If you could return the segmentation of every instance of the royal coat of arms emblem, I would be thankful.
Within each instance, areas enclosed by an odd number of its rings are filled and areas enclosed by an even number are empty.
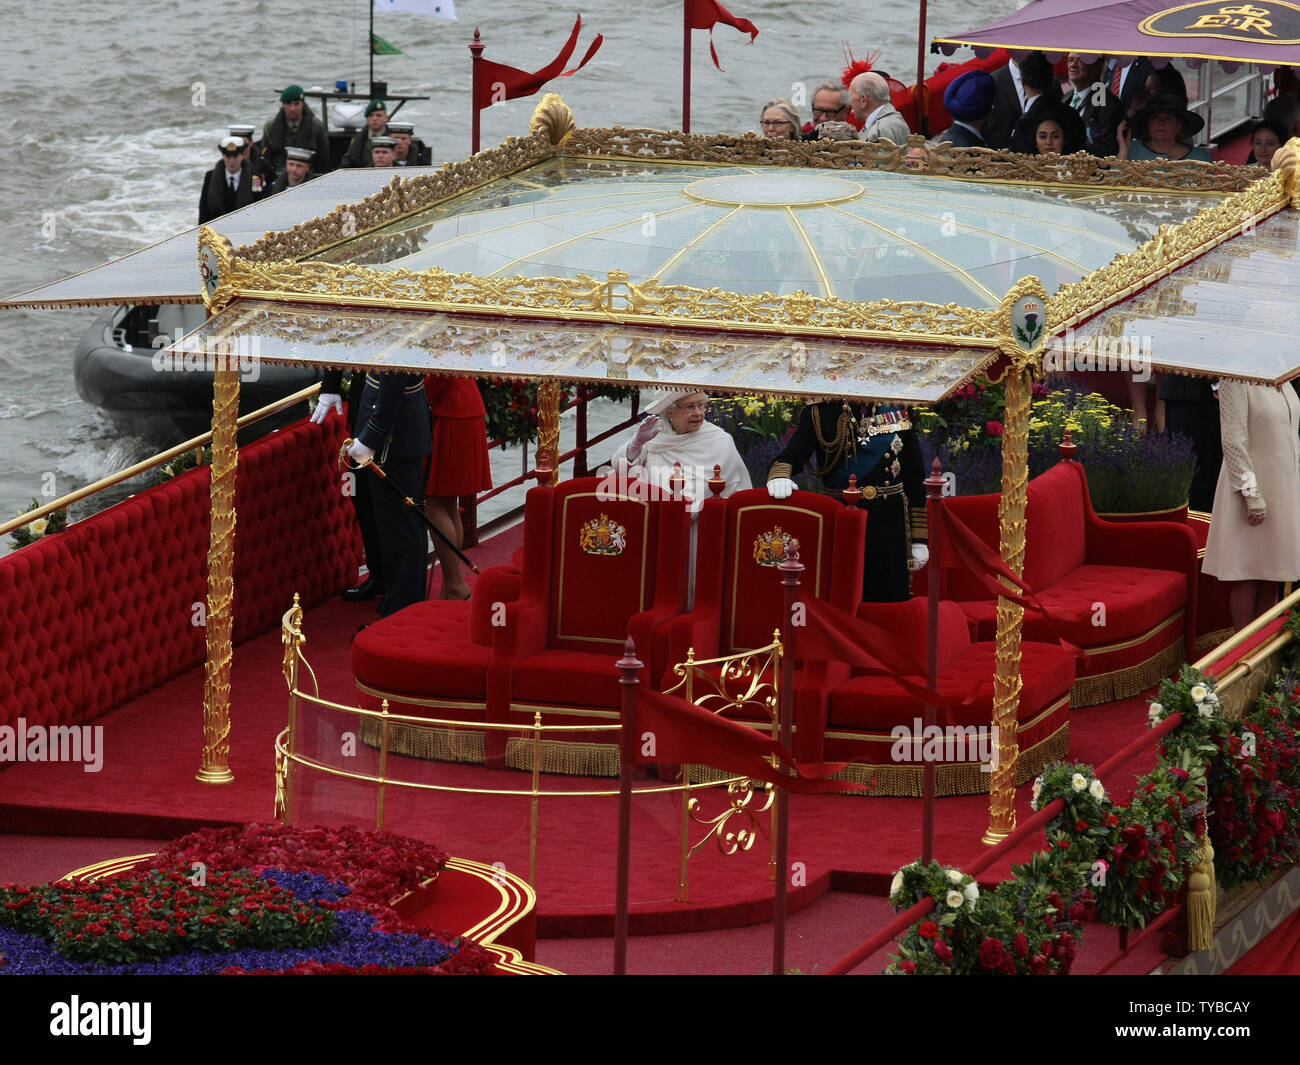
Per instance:
[[[589,554],[616,556],[621,555],[626,546],[626,529],[623,525],[609,519],[603,512],[599,518],[592,518],[581,527],[580,545],[582,552]]]
[[[798,540],[785,531],[779,525],[769,531],[758,535],[754,541],[753,558],[757,565],[765,567],[777,567],[786,559],[790,549],[798,550],[799,544]]]

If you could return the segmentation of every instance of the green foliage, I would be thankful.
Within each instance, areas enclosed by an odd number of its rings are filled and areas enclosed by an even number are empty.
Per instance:
[[[62,508],[50,513],[47,517],[35,519],[31,522],[14,530],[11,535],[10,546],[15,549],[27,546],[46,535],[62,531],[67,527],[67,508]],[[30,506],[22,509],[17,513],[21,515],[38,509],[41,505],[34,497]]]

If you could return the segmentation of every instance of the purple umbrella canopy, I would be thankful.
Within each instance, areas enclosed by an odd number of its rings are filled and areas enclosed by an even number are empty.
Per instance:
[[[1221,0],[1174,5],[1167,0],[1033,0],[1018,12],[987,26],[967,33],[933,39],[935,48],[950,56],[961,45],[971,46],[980,57],[1005,47],[1017,61],[1030,51],[1044,51],[1052,62],[1069,52],[1082,53],[1087,60],[1105,54],[1126,61],[1140,57],[1189,59],[1193,67],[1206,60],[1218,60],[1229,72],[1243,62],[1270,68],[1300,65],[1300,5],[1274,2],[1234,3]]]

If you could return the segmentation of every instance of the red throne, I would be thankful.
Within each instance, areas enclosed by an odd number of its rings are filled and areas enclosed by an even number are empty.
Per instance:
[[[616,723],[621,699],[618,674],[612,665],[630,634],[639,647],[656,648],[656,631],[685,607],[690,546],[690,520],[683,500],[651,500],[609,493],[602,478],[585,478],[530,492],[526,505],[523,583],[518,600],[506,606],[503,625],[493,626],[493,646],[485,680],[488,722],[532,724],[534,711],[543,711],[543,724]],[[573,772],[617,773],[617,744],[605,734],[599,744],[576,743],[568,732],[562,744],[543,743],[545,768]],[[487,763],[531,766],[531,751],[496,730],[487,736]],[[663,675],[665,643],[659,640],[660,653],[649,653],[641,682]]]
[[[668,625],[668,665],[683,661],[692,649],[696,658],[713,658],[750,650],[770,644],[775,629],[787,632],[780,564],[790,541],[796,541],[802,566],[800,596],[821,598],[851,613],[861,600],[866,511],[848,507],[833,497],[803,491],[784,501],[773,500],[765,488],[737,492],[725,500],[706,501],[699,519],[694,608]],[[801,760],[818,760],[825,717],[825,690],[832,681],[847,678],[848,668],[838,663],[800,661],[796,642],[795,755]],[[753,720],[765,720],[764,709],[746,706],[737,715]],[[671,687],[679,678],[659,672],[663,687]]]
[[[916,724],[924,715],[925,700],[903,688],[894,677],[855,670],[853,676],[830,690],[824,753],[825,762],[853,761],[844,774],[848,779],[873,784],[876,794],[922,796],[921,751],[900,743],[899,736],[927,738]],[[965,616],[958,603],[939,602],[937,690],[951,705],[937,710],[936,725],[955,740],[946,750],[935,775],[938,795],[965,794],[987,791],[991,774],[987,759],[994,745],[992,732],[995,646],[991,641],[973,642]],[[1075,677],[1075,657],[1057,644],[1023,641],[1021,647],[1021,688],[1018,711],[1018,784],[1036,775],[1047,762],[1064,758],[1068,752],[1070,693]],[[916,598],[904,603],[862,603],[858,617],[878,627],[923,662],[927,638],[928,600]],[[908,731],[904,734],[893,732],[899,725]]]
[[[1167,676],[1194,653],[1197,576],[1196,540],[1187,526],[1164,522],[1122,523],[1103,521],[1093,511],[1082,466],[1075,461],[1064,461],[1029,482],[1024,577],[1053,619],[1050,625],[1040,612],[1025,612],[1024,639],[1053,642],[1057,635],[1084,650],[1070,698],[1074,706],[1090,706],[1138,694]],[[992,640],[996,631],[996,601],[973,575],[945,566],[942,572],[942,599],[958,601],[977,640]],[[992,548],[998,549],[998,494],[947,499],[944,504]]]

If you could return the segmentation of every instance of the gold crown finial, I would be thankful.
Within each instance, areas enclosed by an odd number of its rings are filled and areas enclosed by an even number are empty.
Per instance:
[[[556,148],[562,147],[576,129],[576,121],[572,111],[557,93],[546,93],[538,104],[530,120],[529,129],[530,134],[541,131],[546,134],[551,145]]]

